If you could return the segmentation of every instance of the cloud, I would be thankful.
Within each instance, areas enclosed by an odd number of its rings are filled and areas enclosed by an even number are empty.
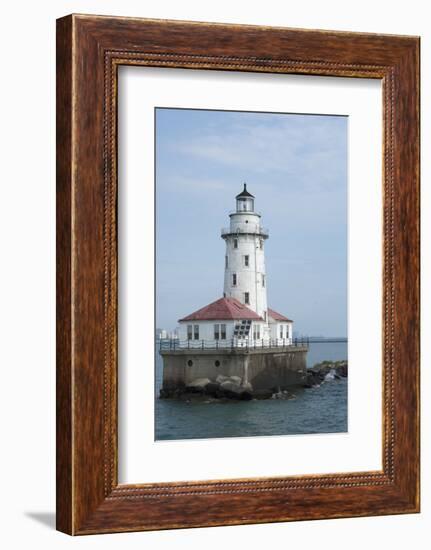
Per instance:
[[[339,155],[346,138],[346,129],[345,120],[335,117],[301,117],[265,115],[260,120],[258,114],[243,114],[245,118],[241,121],[237,118],[219,125],[206,126],[196,134],[187,136],[183,139],[169,144],[170,153],[207,161],[213,165],[222,165],[242,169],[246,174],[254,173],[261,179],[262,175],[270,173],[299,181],[308,186],[329,187],[346,172],[346,160]]]
[[[206,193],[213,191],[228,190],[230,187],[228,183],[220,179],[189,177],[178,175],[170,175],[165,178],[164,187],[167,189],[183,192],[188,191],[192,193]]]

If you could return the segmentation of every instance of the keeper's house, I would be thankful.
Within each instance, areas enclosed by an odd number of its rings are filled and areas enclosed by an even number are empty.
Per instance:
[[[292,344],[292,321],[286,317],[269,308],[267,310],[267,321],[246,305],[231,297],[224,297],[212,303],[179,320],[180,327],[178,333],[182,347],[201,347],[201,342],[212,342],[216,345],[223,347],[242,347],[246,346],[255,347],[262,347],[272,345],[280,346]]]

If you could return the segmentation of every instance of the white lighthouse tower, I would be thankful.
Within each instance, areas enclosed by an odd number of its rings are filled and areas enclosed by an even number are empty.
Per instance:
[[[236,196],[236,211],[230,214],[230,227],[222,229],[222,237],[226,243],[224,287],[224,296],[234,298],[254,311],[267,323],[268,317],[264,242],[268,237],[268,231],[261,226],[261,216],[254,210],[254,196],[248,192],[245,182],[243,192]]]

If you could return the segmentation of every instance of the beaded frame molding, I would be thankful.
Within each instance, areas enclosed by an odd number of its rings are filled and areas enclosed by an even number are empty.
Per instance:
[[[69,534],[83,534],[419,512],[419,38],[413,37],[265,27],[77,15],[71,15],[57,20],[57,529]],[[383,434],[381,471],[268,478],[126,485],[118,483],[117,390],[117,72],[119,65],[146,66],[381,79],[383,86],[383,257],[382,274],[383,296]]]

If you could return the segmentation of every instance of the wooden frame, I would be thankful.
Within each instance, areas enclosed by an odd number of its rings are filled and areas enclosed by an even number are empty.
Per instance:
[[[79,534],[359,516],[419,512],[419,38],[412,37],[216,24],[72,15],[57,21],[57,529],[70,534]],[[384,153],[383,378],[383,470],[369,472],[200,482],[117,485],[117,360],[116,147],[116,109],[117,67],[123,64],[272,73],[286,73],[375,78],[383,81],[384,121]]]

